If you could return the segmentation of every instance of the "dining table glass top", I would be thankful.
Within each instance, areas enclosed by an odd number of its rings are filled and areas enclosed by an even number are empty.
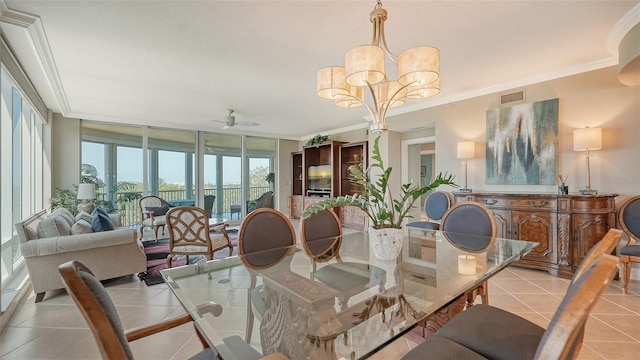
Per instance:
[[[513,262],[530,252],[538,243],[498,238],[491,238],[433,231],[410,232],[405,230],[402,251],[396,260],[386,261],[378,260],[369,247],[367,232],[355,232],[303,245],[299,243],[289,248],[281,248],[163,270],[161,275],[211,346],[222,349],[231,337],[245,339],[248,313],[256,313],[250,345],[262,355],[280,351],[291,359],[307,358],[322,359],[355,359],[366,358],[415,326],[424,324],[426,319],[439,310],[445,308]],[[243,357],[232,352],[221,353],[225,360]],[[330,249],[320,256],[310,255],[319,253],[313,246]]]

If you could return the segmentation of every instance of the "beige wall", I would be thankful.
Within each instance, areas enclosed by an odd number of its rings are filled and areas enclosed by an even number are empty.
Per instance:
[[[55,188],[66,189],[73,189],[73,184],[78,185],[80,178],[81,154],[81,141],[80,134],[81,128],[80,119],[66,118],[59,114],[54,114],[51,118],[52,136],[52,159],[51,163],[52,175],[52,179],[51,183],[53,194],[55,194]]]
[[[288,215],[290,214],[290,208],[289,197],[292,192],[292,182],[291,153],[299,150],[299,142],[297,141],[280,139],[278,142],[278,166],[276,174],[276,180],[279,187],[276,192],[279,200],[276,207],[281,212]]]
[[[583,152],[573,152],[572,134],[574,129],[590,126],[603,128],[603,149],[592,152],[591,165],[591,185],[601,193],[619,193],[618,202],[634,194],[640,193],[640,140],[640,87],[627,87],[618,82],[615,67],[603,69],[526,87],[526,102],[532,102],[559,98],[559,127],[558,132],[559,160],[558,173],[568,177],[567,183],[571,193],[585,187]],[[463,168],[455,153],[456,143],[466,139],[476,141],[476,157],[469,162],[469,186],[474,190],[530,192],[557,192],[556,186],[520,185],[485,185],[486,110],[499,107],[499,94],[493,94],[423,111],[425,115],[436,119],[436,171],[449,171],[463,181]]]

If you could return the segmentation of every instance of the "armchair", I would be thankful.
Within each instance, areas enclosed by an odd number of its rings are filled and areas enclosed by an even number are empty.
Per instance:
[[[146,196],[139,199],[139,206],[141,214],[140,239],[142,239],[144,234],[144,227],[152,227],[154,231],[156,242],[158,238],[158,230],[161,229],[164,235],[164,227],[166,226],[165,215],[168,210],[169,210],[170,206],[164,199],[156,196]]]

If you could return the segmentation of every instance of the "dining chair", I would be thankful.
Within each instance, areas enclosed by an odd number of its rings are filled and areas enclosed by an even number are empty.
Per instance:
[[[204,209],[207,213],[209,218],[213,217],[212,216],[213,207],[215,202],[215,195],[205,195],[204,198]]]
[[[453,197],[451,193],[446,191],[432,191],[425,200],[424,207],[427,221],[416,221],[407,223],[406,226],[416,228],[438,230],[440,226],[442,218],[446,212],[451,206],[453,201]]]
[[[79,261],[70,261],[59,266],[59,271],[66,289],[87,322],[97,343],[102,358],[111,360],[120,359],[134,359],[129,342],[192,322],[190,315],[183,315],[148,326],[125,332],[115,307],[109,295],[101,282],[97,280],[91,271]],[[190,359],[217,359],[217,353],[210,348],[196,329],[199,339],[205,349]],[[214,316],[220,315],[221,309],[215,308]]]
[[[530,321],[504,310],[489,305],[479,304],[457,315],[434,334],[404,356],[403,360],[423,359],[427,356],[436,359],[571,359],[577,357],[581,344],[584,327],[590,313],[616,272],[619,262],[616,257],[602,253],[582,271],[579,277],[572,282],[546,330]]]
[[[341,246],[343,233],[342,224],[336,213],[331,210],[324,210],[308,218],[302,218],[300,224],[300,234],[302,247],[312,261],[311,280],[317,280],[338,292],[340,306],[344,311],[348,306],[348,301],[350,297],[363,291],[367,288],[370,282],[370,268],[368,264],[353,262],[345,262],[341,259],[339,251]],[[337,263],[326,264],[318,269],[317,263],[326,263],[336,258]]]
[[[143,237],[144,228],[149,227],[153,228],[155,236],[156,242],[158,238],[158,230],[162,229],[162,233],[164,234],[164,228],[166,225],[165,215],[170,208],[169,204],[164,199],[151,195],[150,196],[146,196],[139,199],[139,207],[141,215],[140,238],[141,240]]]
[[[636,244],[640,239],[640,195],[627,199],[620,208],[619,213],[619,221],[622,228],[629,238],[628,244],[619,250],[619,255],[621,263],[620,269],[622,292],[628,294],[628,284],[630,279],[631,267],[632,262],[640,263],[640,244]]]
[[[143,327],[139,327],[129,331],[125,331],[115,306],[106,289],[87,267],[78,261],[71,261],[58,266],[59,271],[66,289],[87,322],[98,346],[102,359],[115,360],[134,359],[133,353],[129,344],[130,342],[174,328],[193,321],[190,315],[186,314]],[[282,354],[278,353],[264,357],[236,335],[224,338],[222,345],[218,346],[217,351],[209,347],[206,341],[194,325],[194,329],[204,349],[188,359],[195,360],[219,360],[221,355],[225,358],[276,360],[284,360],[288,359]],[[214,316],[219,316],[223,309],[219,304],[211,303],[199,308],[205,313],[210,313]]]
[[[489,208],[482,204],[477,202],[468,201],[455,204],[448,209],[443,216],[441,222],[440,229],[446,233],[459,234],[464,234],[494,239],[497,235],[497,224],[493,213]],[[467,294],[467,307],[473,306],[476,297],[480,295],[483,304],[489,304],[488,291],[488,281],[485,281],[478,287]],[[461,236],[457,237],[461,239],[465,238]],[[468,238],[473,240],[473,237]],[[471,244],[466,245],[471,247]]]
[[[271,268],[284,261],[293,250],[296,242],[296,233],[290,221],[283,213],[271,208],[259,208],[247,215],[242,223],[238,237],[238,252],[245,266],[249,270],[250,280],[247,297],[248,302],[245,341],[250,344],[253,328],[254,316],[261,320],[266,310],[266,306],[261,294],[262,285],[257,286],[257,277],[260,272]]]
[[[226,231],[228,224],[224,223],[214,227],[209,227],[209,218],[205,210],[194,206],[181,206],[173,208],[167,212],[166,219],[169,235],[169,254],[167,257],[167,267],[172,267],[172,260],[175,255],[182,255],[186,256],[186,262],[189,263],[189,256],[194,255],[204,255],[211,260],[214,252],[225,248],[229,248],[229,256],[231,256],[233,251],[233,246]]]

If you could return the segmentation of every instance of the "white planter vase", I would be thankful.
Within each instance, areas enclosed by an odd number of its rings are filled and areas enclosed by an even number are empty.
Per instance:
[[[398,256],[402,248],[404,234],[402,229],[392,228],[385,228],[381,229],[369,228],[368,233],[369,242],[375,256],[381,260],[395,260]]]

